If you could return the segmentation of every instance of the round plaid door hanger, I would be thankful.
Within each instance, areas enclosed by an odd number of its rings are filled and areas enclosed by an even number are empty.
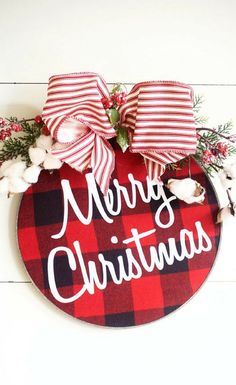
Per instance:
[[[129,153],[123,155],[121,151],[116,149],[116,166],[107,196],[104,198],[91,173],[81,174],[66,165],[54,173],[53,179],[46,171],[41,173],[40,180],[24,193],[20,208],[18,222],[18,237],[21,254],[26,267],[33,281],[43,294],[58,307],[76,318],[92,323],[105,326],[131,326],[147,323],[165,316],[185,303],[198,289],[206,278],[215,260],[220,234],[220,226],[215,224],[217,209],[217,200],[211,185],[200,167],[192,160],[191,167],[192,177],[207,188],[204,204],[189,205],[179,200],[164,187],[154,186],[147,177],[143,159],[140,155]],[[188,170],[184,169],[179,171],[166,171],[163,178],[164,182],[173,177],[182,178],[187,177]]]

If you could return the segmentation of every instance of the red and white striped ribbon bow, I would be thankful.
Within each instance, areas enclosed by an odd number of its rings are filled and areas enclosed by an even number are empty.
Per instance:
[[[131,135],[130,152],[139,152],[143,156],[150,179],[158,183],[165,169],[166,164],[177,161],[196,151],[196,145],[197,141],[195,124],[193,112],[193,89],[189,86],[178,82],[168,81],[156,81],[152,82],[145,82],[136,84],[128,95],[126,103],[120,107],[120,125],[131,130]]]
[[[105,82],[98,74],[86,72],[87,73],[79,73],[54,76],[49,79],[48,92],[47,100],[43,110],[42,118],[52,135],[56,140],[56,144],[51,153],[62,161],[67,163],[72,167],[82,172],[84,170],[91,167],[96,181],[100,187],[101,190],[105,195],[108,189],[110,178],[114,168],[114,153],[112,148],[107,139],[114,137],[117,134],[111,125],[101,100],[104,98],[109,98],[109,92]]]

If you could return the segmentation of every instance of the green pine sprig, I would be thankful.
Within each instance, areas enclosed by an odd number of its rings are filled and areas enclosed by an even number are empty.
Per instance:
[[[24,119],[20,121],[15,117],[10,117],[7,121],[20,124],[22,128],[20,135],[16,137],[12,137],[5,139],[0,150],[0,162],[17,158],[19,156],[28,164],[30,164],[29,152],[29,148],[34,145],[38,137],[40,136],[43,123],[37,123],[33,120],[26,120]]]
[[[193,106],[194,118],[197,125],[203,125],[207,122],[208,118],[200,114],[200,111],[204,102],[204,99],[202,95],[195,95],[194,98],[193,102]]]

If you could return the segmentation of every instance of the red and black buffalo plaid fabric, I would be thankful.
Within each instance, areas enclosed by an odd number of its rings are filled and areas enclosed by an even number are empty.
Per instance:
[[[92,222],[88,225],[83,225],[70,207],[68,225],[65,233],[61,239],[52,239],[51,235],[58,233],[61,229],[63,216],[63,194],[61,186],[61,179],[68,179],[75,198],[82,212],[87,213],[87,184],[84,176],[66,165],[51,175],[47,171],[42,172],[38,183],[34,185],[23,195],[18,218],[18,234],[19,246],[24,263],[34,283],[47,298],[62,310],[79,319],[99,325],[117,327],[139,325],[158,319],[172,312],[186,302],[195,293],[205,280],[215,260],[220,234],[220,226],[215,224],[218,206],[214,190],[205,174],[195,162],[191,160],[191,175],[206,188],[206,197],[203,205],[195,204],[189,205],[177,199],[171,202],[175,216],[175,223],[169,228],[163,229],[156,226],[154,219],[157,208],[162,202],[153,200],[149,203],[143,203],[138,194],[136,209],[130,209],[123,202],[121,213],[115,217],[113,223],[109,224],[104,221],[96,207],[94,207]],[[79,299],[70,303],[61,303],[54,298],[51,292],[48,279],[48,255],[53,248],[60,246],[68,247],[75,253],[73,242],[79,240],[86,268],[89,261],[94,261],[100,279],[102,279],[102,270],[97,254],[102,253],[105,259],[113,264],[115,271],[119,277],[118,256],[122,256],[127,270],[127,259],[123,240],[131,237],[131,228],[137,228],[140,233],[156,227],[156,232],[142,240],[143,250],[148,256],[150,246],[156,246],[161,242],[167,243],[169,238],[174,237],[179,248],[179,231],[184,228],[194,231],[194,224],[197,220],[201,222],[212,243],[212,250],[196,255],[191,259],[177,260],[171,265],[165,264],[163,270],[154,269],[151,273],[142,268],[142,274],[140,278],[115,284],[109,273],[107,286],[104,290],[96,289],[93,295],[86,291]],[[67,255],[62,252],[55,256],[54,267],[57,289],[61,296],[68,298],[76,294],[84,285],[81,269],[77,266],[75,272],[70,268]],[[146,171],[142,156],[128,152],[124,154],[116,148],[116,166],[113,176],[131,193],[131,187],[126,175],[131,172],[137,180],[144,182],[146,178]],[[183,178],[188,176],[188,168],[177,171],[167,171],[162,180],[167,181],[170,177]],[[136,247],[130,245],[135,259],[139,259]],[[113,245],[110,238],[115,235],[119,242]],[[171,194],[167,189],[166,194],[169,198]]]

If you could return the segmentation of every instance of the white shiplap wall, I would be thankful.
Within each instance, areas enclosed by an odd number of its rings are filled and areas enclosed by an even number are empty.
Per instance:
[[[196,93],[205,94],[204,113],[210,117],[209,124],[214,125],[232,119],[236,125],[236,66],[235,27],[236,5],[234,0],[197,1],[185,0],[176,1],[94,0],[82,1],[40,0],[36,2],[11,0],[0,3],[0,53],[0,116],[31,117],[40,112],[46,96],[46,83],[51,74],[88,70],[98,72],[109,82],[133,82],[155,79],[174,79],[193,84]],[[236,221],[233,217],[224,224],[221,246],[216,263],[207,281],[197,295],[181,309],[160,321],[141,327],[114,330],[91,326],[75,320],[61,312],[43,298],[31,283],[18,254],[15,237],[15,227],[19,197],[9,200],[1,198],[0,203],[0,384],[7,385],[71,384],[76,383],[114,385],[131,383],[192,384],[208,383],[215,384],[235,384],[234,362],[236,338],[235,330],[236,314]],[[220,201],[224,202],[225,198],[222,191],[218,189]]]

